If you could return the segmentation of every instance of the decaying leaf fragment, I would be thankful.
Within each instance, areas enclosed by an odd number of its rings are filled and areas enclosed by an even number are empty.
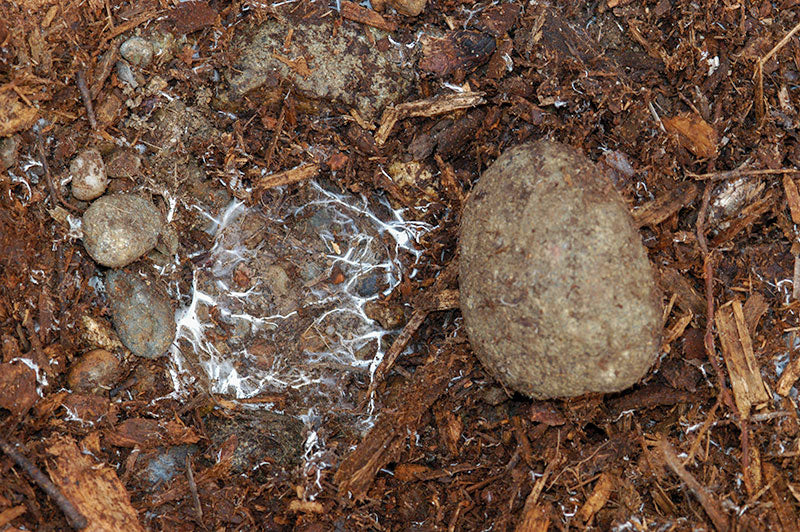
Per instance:
[[[711,158],[716,154],[718,138],[715,129],[705,121],[702,117],[695,113],[684,113],[674,117],[661,119],[665,128],[669,133],[676,134],[681,145],[699,157],[704,158]]]

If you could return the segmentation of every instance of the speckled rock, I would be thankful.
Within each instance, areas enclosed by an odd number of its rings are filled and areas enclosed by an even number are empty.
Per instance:
[[[641,379],[653,363],[660,347],[661,306],[652,268],[624,201],[597,166],[572,147],[541,140],[505,151],[483,174],[463,210],[460,240],[460,266],[461,310],[473,350],[487,368],[508,387],[536,398],[577,396],[589,392],[613,392],[623,390]]]
[[[140,66],[146,66],[152,61],[154,50],[153,45],[147,40],[141,37],[133,36],[128,39],[120,45],[119,51],[121,56],[133,65]]]
[[[386,0],[387,4],[396,9],[398,13],[408,16],[418,16],[424,10],[428,0]]]
[[[229,100],[237,100],[249,91],[260,87],[266,91],[281,86],[281,78],[291,82],[303,96],[316,100],[326,100],[353,107],[367,119],[377,118],[386,105],[402,101],[411,88],[414,72],[403,65],[400,53],[393,45],[382,51],[369,40],[362,27],[347,22],[334,24],[332,17],[307,16],[292,7],[284,14],[286,20],[269,19],[256,28],[251,34],[237,41],[234,46],[239,48],[238,60],[228,74],[231,89],[228,95]],[[292,39],[287,41],[287,28],[293,28]],[[290,60],[299,62],[289,66]],[[288,41],[288,49],[283,48]]]
[[[89,393],[99,390],[108,389],[115,381],[119,373],[120,364],[115,355],[103,349],[95,349],[82,355],[70,368],[67,381],[71,389],[76,392],[85,392]]]
[[[155,358],[164,354],[174,340],[176,326],[171,302],[162,289],[155,286],[156,281],[148,281],[136,275],[123,271],[112,271],[106,275],[106,290],[111,303],[112,322],[123,344],[134,354],[146,358]]]
[[[138,195],[122,194],[102,197],[93,202],[83,215],[83,240],[86,250],[93,259],[102,265],[114,268],[122,267],[136,260],[154,247],[162,230],[163,223],[161,214],[151,202]]]
[[[83,151],[76,156],[72,161],[70,165],[70,170],[72,195],[77,199],[83,201],[89,201],[100,197],[105,191],[108,184],[108,179],[104,162],[100,153],[95,149],[90,148]]]

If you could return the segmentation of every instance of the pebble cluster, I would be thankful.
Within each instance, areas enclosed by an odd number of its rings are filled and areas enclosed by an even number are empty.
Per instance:
[[[91,148],[79,153],[70,164],[72,195],[78,201],[92,201],[82,216],[83,243],[87,253],[94,261],[110,270],[105,273],[106,289],[112,312],[112,321],[123,345],[135,355],[148,358],[158,357],[165,353],[174,339],[176,326],[171,302],[157,285],[158,278],[148,281],[122,269],[138,260],[156,247],[162,234],[171,234],[159,210],[149,198],[133,193],[105,194],[109,181],[106,165],[99,151]],[[117,357],[108,351],[96,349],[87,353],[76,364],[70,376],[74,389],[88,390],[101,385],[117,371]],[[141,164],[137,156],[127,151],[117,151],[110,155],[112,174],[122,176],[128,173],[125,169],[138,169]]]

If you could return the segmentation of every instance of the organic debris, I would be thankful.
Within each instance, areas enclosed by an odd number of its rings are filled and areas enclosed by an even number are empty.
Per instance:
[[[341,530],[797,530],[800,517],[798,382],[800,378],[800,137],[800,12],[793,1],[650,0],[491,2],[403,0],[344,1],[158,0],[21,0],[0,3],[0,484],[0,528],[18,530]],[[512,393],[489,375],[471,351],[460,312],[457,250],[461,212],[479,176],[503,151],[542,138],[566,144],[604,167],[634,218],[662,292],[664,333],[655,365],[638,384],[619,393],[537,401]],[[116,243],[114,208],[105,212],[102,228],[85,226],[88,201],[140,197],[123,235],[136,253],[101,265],[93,259],[92,238]],[[151,358],[138,357],[126,330],[154,310],[134,299],[140,293],[158,294],[160,322],[169,324]],[[78,168],[85,153],[100,154],[106,173]],[[121,295],[112,289],[119,274],[142,289]]]

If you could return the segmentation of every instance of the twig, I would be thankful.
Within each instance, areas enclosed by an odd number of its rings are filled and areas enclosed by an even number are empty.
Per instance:
[[[319,165],[314,163],[307,163],[285,171],[275,173],[259,178],[254,181],[254,188],[260,191],[264,191],[271,188],[296,183],[310,179],[316,176],[320,169]]]
[[[273,132],[273,137],[270,143],[267,154],[265,158],[266,168],[269,169],[270,167],[279,138],[282,132],[285,119],[286,109],[286,99],[284,99],[283,105],[282,105],[277,124]]]
[[[784,46],[788,43],[792,36],[794,36],[800,29],[800,22],[795,27],[786,34],[766,55],[759,59],[759,62],[763,65],[770,59]]]
[[[161,14],[161,12],[156,10],[154,11],[149,11],[115,28],[108,34],[101,39],[101,44],[103,44],[139,25],[152,19]]]
[[[380,364],[376,369],[372,377],[367,396],[369,398],[388,372],[400,354],[405,348],[413,335],[417,331],[424,321],[428,314],[428,310],[416,310],[410,319],[387,352]]]
[[[725,383],[725,377],[716,358],[716,351],[713,330],[714,304],[713,291],[713,255],[709,250],[705,235],[707,214],[709,209],[711,191],[713,186],[712,182],[707,182],[700,211],[697,220],[697,238],[704,257],[703,269],[705,285],[707,314],[706,329],[704,337],[704,344],[708,358],[717,376],[719,390],[725,405],[729,408],[734,419],[740,427],[740,432],[742,456],[742,467],[745,478],[749,478],[749,464],[750,460],[749,443],[749,426],[746,415],[741,416]]]
[[[725,384],[725,379],[720,366],[716,358],[715,344],[713,332],[714,301],[713,296],[713,264],[714,258],[708,247],[705,235],[707,213],[709,208],[712,185],[707,183],[704,193],[702,205],[697,218],[697,239],[704,256],[704,265],[703,269],[705,285],[707,318],[704,342],[708,358],[715,371],[723,401],[731,410],[733,414],[737,416],[737,411],[731,396]]]
[[[191,456],[187,454],[186,459],[186,468],[188,483],[192,497],[195,511],[198,521],[202,526],[203,514],[198,494],[197,486],[195,482],[192,469]]]
[[[87,117],[90,125],[93,130],[97,130],[97,123],[93,108],[91,96],[86,82],[84,70],[78,69],[76,76],[76,81],[87,113]]]
[[[730,524],[728,519],[723,512],[721,507],[711,496],[707,489],[698,482],[684,467],[676,455],[673,448],[665,438],[658,439],[658,447],[661,452],[666,463],[696,497],[710,518],[716,529],[720,532],[727,532],[730,528]]]
[[[0,449],[30,476],[45,493],[52,498],[64,514],[69,524],[73,529],[78,530],[88,527],[88,520],[75,507],[44,474],[41,470],[37,467],[5,440],[0,437]]]
[[[715,172],[701,174],[687,173],[686,176],[694,179],[701,180],[719,181],[741,177],[750,177],[768,175],[780,175],[785,174],[800,173],[800,169],[784,168],[782,169],[771,169],[749,170],[735,170]]]
[[[42,137],[41,131],[37,131],[36,146],[45,175],[45,179],[49,190],[54,207],[60,204],[62,204],[74,213],[80,211],[76,207],[65,201],[56,187],[49,167],[44,149],[44,143]]]
[[[99,96],[105,82],[110,75],[117,58],[118,53],[118,49],[116,45],[113,45],[103,56],[95,70],[94,81],[90,89],[90,95],[92,100],[95,100]]]
[[[757,60],[756,66],[756,70],[754,74],[756,85],[754,93],[756,116],[756,121],[760,126],[766,115],[766,109],[765,100],[763,92],[763,67],[780,49],[784,47],[797,32],[800,31],[800,23],[798,23],[765,55]]]
[[[343,18],[374,27],[388,32],[392,32],[396,30],[397,26],[394,22],[388,21],[382,16],[374,10],[363,7],[356,3],[345,0],[342,0],[340,6],[340,14]]]
[[[476,106],[485,103],[484,92],[466,92],[452,94],[426,99],[403,103],[396,106],[387,108],[382,115],[380,127],[375,137],[375,141],[378,146],[383,146],[397,121],[408,117],[433,116]]]

